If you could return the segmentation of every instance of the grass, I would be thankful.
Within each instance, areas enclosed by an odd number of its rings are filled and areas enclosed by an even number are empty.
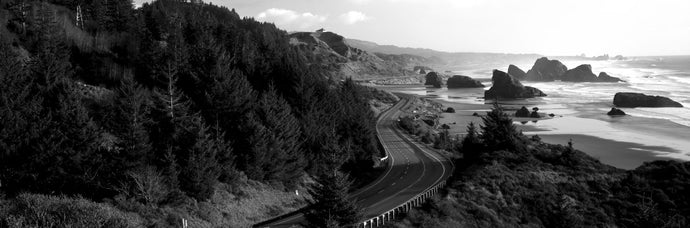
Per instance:
[[[142,227],[142,220],[138,215],[124,212],[107,203],[96,203],[89,200],[78,197],[54,196],[35,194],[23,194],[11,200],[4,200],[0,206],[0,227],[16,228],[27,227],[72,227],[76,228],[85,227],[119,227],[123,228],[130,227]]]
[[[220,184],[217,188],[213,197],[209,201],[199,202],[189,199],[176,204],[161,206],[143,204],[120,196],[106,202],[100,203],[79,197],[57,196],[34,194],[22,194],[12,199],[0,200],[0,228],[49,227],[71,227],[75,228],[106,227],[126,228],[131,227],[180,227],[183,219],[187,220],[189,227],[250,227],[254,224],[288,212],[296,210],[305,206],[310,198],[305,189],[298,189],[299,197],[295,194],[294,190],[284,191],[262,183],[249,180],[245,180],[234,186]]]

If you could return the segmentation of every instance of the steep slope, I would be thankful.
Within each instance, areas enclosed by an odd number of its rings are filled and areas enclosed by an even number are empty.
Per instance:
[[[383,76],[402,76],[417,75],[413,71],[413,67],[427,62],[427,59],[419,56],[407,55],[377,55],[349,45],[344,37],[332,32],[299,32],[290,34],[290,44],[297,47],[305,53],[309,63],[318,65],[327,69],[337,78],[350,78],[359,79]]]

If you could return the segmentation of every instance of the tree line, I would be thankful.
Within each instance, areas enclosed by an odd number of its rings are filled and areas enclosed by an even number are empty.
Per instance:
[[[135,10],[131,1],[69,0],[36,1],[24,0],[2,0],[0,6],[6,15],[0,39],[0,192],[9,196],[25,192],[78,195],[97,200],[124,196],[149,205],[171,204],[185,198],[208,200],[219,182],[230,183],[246,178],[288,189],[300,184],[304,175],[318,176],[333,172],[342,188],[345,174],[372,168],[374,157],[379,155],[375,134],[375,116],[371,110],[363,88],[352,81],[329,78],[324,70],[307,64],[303,53],[289,45],[288,34],[271,24],[240,17],[234,10],[210,4],[169,0],[152,1]],[[77,23],[76,6],[81,9],[82,23]],[[328,180],[334,176],[317,178]]]

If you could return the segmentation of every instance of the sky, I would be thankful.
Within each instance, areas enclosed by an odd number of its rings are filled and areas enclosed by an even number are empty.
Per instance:
[[[351,38],[404,47],[429,48],[442,51],[455,52],[532,53],[547,55],[578,55],[583,53],[589,56],[603,55],[648,56],[671,55],[690,55],[690,0],[684,0],[205,0],[214,4],[234,8],[242,16],[252,17],[260,21],[272,22],[285,31],[311,31],[321,28]],[[134,0],[139,4],[144,0]]]

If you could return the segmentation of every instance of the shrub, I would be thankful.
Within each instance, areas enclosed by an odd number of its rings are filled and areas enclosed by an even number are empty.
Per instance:
[[[63,196],[52,196],[36,194],[21,194],[16,198],[7,202],[5,208],[0,211],[0,227],[83,227],[87,228],[96,227],[116,227],[120,228],[131,227],[141,227],[142,223],[141,218],[136,215],[123,212],[110,205],[103,203],[96,203],[80,197],[74,198]]]

